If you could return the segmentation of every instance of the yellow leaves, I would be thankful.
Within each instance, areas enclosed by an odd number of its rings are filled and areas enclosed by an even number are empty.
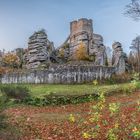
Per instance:
[[[70,114],[69,119],[69,121],[74,123],[75,121],[75,116],[74,118],[73,114]]]
[[[91,134],[87,133],[89,132],[84,132],[82,136],[84,139],[89,139],[93,138],[93,139],[97,137],[99,135],[97,134],[99,133],[95,132]]]
[[[135,132],[138,130],[135,126],[132,131]]]
[[[91,123],[96,122],[98,122],[101,117],[101,115],[97,112],[95,112],[89,120]]]
[[[140,100],[138,101],[137,102],[137,108],[139,112],[140,110]]]
[[[120,107],[120,104],[118,103],[110,103],[109,106],[109,111],[111,112],[111,116],[112,115],[118,112]]]
[[[80,60],[84,60],[88,59],[88,56],[87,51],[85,45],[81,42],[77,49],[76,48],[74,56],[75,58],[73,59]]]
[[[118,129],[119,127],[119,123],[117,121],[114,126],[115,129]]]
[[[140,129],[139,129],[136,127],[135,126],[132,130],[132,136],[135,138],[140,139]]]
[[[88,139],[92,136],[88,133],[86,132],[84,132],[82,136],[84,137],[82,138]]]
[[[4,67],[0,67],[0,74],[4,74],[5,72],[5,68]]]
[[[5,63],[7,66],[14,67],[14,66],[19,64],[19,57],[14,53],[8,53],[4,55],[2,59],[3,63]]]
[[[93,83],[94,86],[98,85],[98,81],[96,80],[94,80]]]
[[[64,52],[65,54],[64,49],[65,48],[61,48],[59,51],[59,56],[63,58],[64,56]]]

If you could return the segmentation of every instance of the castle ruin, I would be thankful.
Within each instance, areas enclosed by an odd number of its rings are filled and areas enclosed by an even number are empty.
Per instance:
[[[127,56],[123,51],[121,43],[115,41],[112,46],[113,50],[112,63],[113,64],[108,66],[106,50],[106,47],[103,42],[103,38],[100,34],[95,34],[93,28],[93,23],[91,19],[82,18],[78,20],[72,21],[70,24],[70,33],[64,43],[60,47],[54,48],[53,42],[49,41],[47,35],[44,30],[36,32],[29,38],[27,51],[24,56],[24,63],[27,70],[21,73],[15,72],[17,73],[9,73],[2,75],[0,81],[3,83],[65,83],[70,83],[68,84],[78,83],[89,82],[95,79],[110,78],[112,74],[116,73],[117,74],[121,74],[128,70]],[[81,63],[80,59],[77,63],[73,57],[81,43],[83,44],[85,50],[89,60],[82,61]],[[60,51],[64,56],[60,55]],[[39,69],[41,66],[43,69]]]
[[[90,19],[83,18],[76,21],[72,21],[70,24],[70,34],[66,41],[64,43],[59,49],[62,49],[67,43],[68,47],[64,48],[65,54],[66,57],[72,59],[72,57],[78,47],[79,47],[80,43],[83,43],[86,49],[88,56],[90,57],[94,56],[95,58],[94,62],[96,66],[97,65],[105,65],[107,60],[107,56],[105,51],[105,47],[103,43],[103,37],[101,35],[93,33],[93,23],[91,19]]]

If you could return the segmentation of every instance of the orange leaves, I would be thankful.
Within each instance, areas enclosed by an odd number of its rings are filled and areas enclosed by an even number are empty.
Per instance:
[[[3,63],[7,66],[13,68],[18,66],[19,64],[19,57],[14,53],[8,53],[4,55],[2,59]]]
[[[74,105],[58,106],[37,107],[31,106],[18,106],[7,109],[5,112],[9,117],[9,122],[18,128],[23,134],[20,139],[23,140],[37,139],[48,140],[83,140],[89,137],[88,128],[93,128],[99,130],[98,133],[92,133],[92,137],[99,136],[94,140],[101,140],[106,139],[106,134],[110,136],[115,133],[111,130],[118,130],[117,134],[118,134],[119,139],[123,139],[124,137],[127,139],[134,139],[134,137],[130,136],[131,132],[136,137],[138,133],[139,127],[130,124],[139,124],[140,120],[140,114],[137,110],[138,105],[136,102],[139,98],[139,92],[129,95],[123,95],[121,94],[113,96],[106,97],[106,105],[110,103],[117,102],[121,102],[120,114],[115,117],[111,116],[109,110],[105,107],[99,118],[97,125],[93,122],[88,121],[91,116],[89,113],[91,106],[96,105],[97,101]],[[70,118],[68,117],[71,113]]]
[[[59,56],[63,58],[64,58],[64,56],[65,52],[63,51],[65,51],[64,48],[61,48],[59,51]]]
[[[74,54],[74,59],[79,60],[87,60],[88,58],[87,50],[84,44],[81,42],[79,46],[78,45],[78,49],[77,47]]]
[[[0,67],[0,75],[5,73],[5,68],[4,67]]]

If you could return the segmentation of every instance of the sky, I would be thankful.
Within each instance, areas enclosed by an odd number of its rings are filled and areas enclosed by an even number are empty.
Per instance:
[[[136,36],[140,34],[140,22],[133,21],[133,20],[123,15],[125,6],[130,3],[130,0],[0,0],[0,50],[4,49],[8,51],[8,50],[12,50],[18,47],[27,48],[28,38],[36,31],[41,29],[45,29],[47,33],[49,40],[54,42],[55,47],[60,46],[65,40],[68,36],[70,32],[70,22],[77,19],[82,18],[87,18],[93,20],[93,28],[94,32],[103,36],[104,40],[104,45],[111,47],[113,42],[117,41],[121,42],[125,51],[128,52],[132,41]]]

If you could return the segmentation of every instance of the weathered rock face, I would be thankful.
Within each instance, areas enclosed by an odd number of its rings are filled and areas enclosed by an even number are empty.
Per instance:
[[[93,32],[92,21],[91,19],[87,20],[89,19],[79,19],[78,21],[74,21],[70,23],[70,38],[69,42],[70,50],[70,55],[72,56],[75,51],[76,48],[79,47],[80,43],[82,42],[86,48],[88,53],[88,49],[91,44],[92,46],[92,40]]]
[[[64,65],[55,65],[48,68],[50,69],[44,70],[32,70],[25,72],[25,71],[21,73],[22,72],[10,73],[4,74],[0,80],[3,83],[37,83],[35,84],[44,83],[55,84],[53,83],[62,84],[68,84],[81,83],[90,82],[94,80],[95,79],[99,79],[106,78],[104,79],[110,78],[111,75],[115,72],[115,68],[113,67],[99,66],[95,66],[92,64],[76,65],[66,64]]]
[[[28,69],[37,68],[45,62],[49,62],[50,60],[51,53],[55,50],[54,49],[53,42],[50,42],[48,39],[46,34],[44,30],[40,30],[42,31],[35,32],[29,39],[28,46],[28,50],[24,57],[25,58],[26,68]]]
[[[84,44],[85,47],[88,55],[91,56],[95,56],[95,65],[105,65],[106,61],[106,57],[105,46],[103,44],[103,39],[101,35],[95,34],[93,32],[93,26],[92,21],[93,20],[89,19],[90,20],[83,18],[76,21],[72,21],[70,24],[70,35],[67,40],[66,40],[64,44],[68,44],[70,46],[64,49],[67,58],[71,58],[72,60],[72,57],[77,49],[81,43]]]
[[[117,42],[114,42],[112,46],[113,50],[112,63],[113,66],[116,67],[116,72],[117,74],[121,74],[125,72],[127,69],[127,57],[125,52],[124,54],[121,43]]]

